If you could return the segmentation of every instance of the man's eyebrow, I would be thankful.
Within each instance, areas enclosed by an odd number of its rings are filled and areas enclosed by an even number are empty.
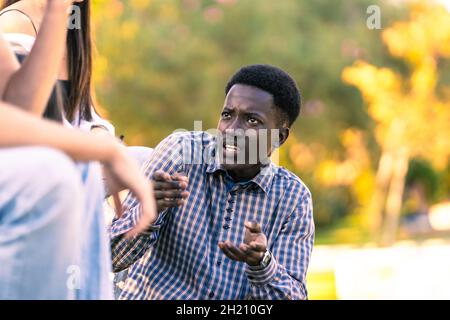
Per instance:
[[[258,113],[253,111],[249,112],[245,112],[246,115],[259,117],[263,117],[263,114]]]
[[[260,119],[265,120],[266,118],[264,114],[262,113],[258,113],[257,111],[253,111],[254,110],[250,111],[245,111],[242,113],[246,116],[249,116],[256,117]],[[223,108],[222,112],[233,112],[237,109],[235,107],[228,105]]]

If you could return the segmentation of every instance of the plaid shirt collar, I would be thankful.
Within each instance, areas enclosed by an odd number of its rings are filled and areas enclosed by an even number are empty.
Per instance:
[[[261,167],[260,172],[252,179],[247,183],[253,184],[263,190],[267,195],[270,191],[270,190],[274,176],[276,172],[277,168],[273,162],[269,159],[269,163]],[[222,173],[229,176],[226,170],[223,165],[224,164],[219,163],[219,158],[215,157],[214,161],[208,164],[206,169],[206,173],[211,174],[218,173]]]

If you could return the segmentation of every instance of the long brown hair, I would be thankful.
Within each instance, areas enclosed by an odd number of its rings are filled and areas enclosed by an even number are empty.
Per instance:
[[[92,45],[90,15],[90,0],[85,0],[76,4],[81,10],[81,28],[74,28],[68,30],[66,45],[68,57],[68,71],[70,83],[70,92],[67,100],[64,104],[65,117],[71,122],[74,120],[76,111],[79,115],[79,119],[92,120],[91,106],[94,107],[93,94],[91,85],[92,75]],[[21,0],[3,0],[2,10],[3,9]]]

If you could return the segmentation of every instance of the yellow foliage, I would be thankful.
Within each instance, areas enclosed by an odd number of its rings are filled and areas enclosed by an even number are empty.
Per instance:
[[[423,1],[411,4],[411,20],[406,22],[399,22],[395,24],[390,28],[384,31],[382,37],[390,52],[394,56],[401,58],[414,65],[419,64],[428,57],[433,57],[437,56],[450,57],[450,20],[448,11],[442,6],[432,5]]]
[[[167,4],[161,5],[159,13],[160,18],[163,20],[171,22],[177,21],[179,18],[179,9],[174,5],[169,3],[165,3]]]
[[[308,145],[300,143],[296,143],[290,148],[289,153],[290,157],[296,168],[300,169],[298,170],[303,170],[307,168],[311,168],[315,161],[315,158],[313,152],[309,146],[308,148]]]
[[[150,0],[131,0],[130,3],[134,9],[135,8],[137,10],[141,10],[148,9],[150,6],[152,1]]]
[[[129,20],[122,23],[120,30],[123,39],[128,40],[133,39],[137,34],[139,30],[139,26],[137,22],[134,20]]]
[[[365,143],[363,134],[361,131],[354,129],[347,129],[341,134],[340,139],[342,144],[346,150],[346,158],[344,161],[328,160],[321,162],[318,166],[316,172],[316,177],[320,183],[326,186],[336,186],[341,185],[353,187],[358,180],[361,179],[361,175],[370,170],[370,161],[368,152]],[[357,198],[359,199],[358,194],[356,194]]]
[[[436,94],[436,87],[438,80],[437,60],[450,57],[450,13],[442,7],[434,5],[427,5],[422,2],[411,7],[410,21],[396,23],[383,32],[382,38],[392,55],[404,59],[410,66],[410,77],[403,77],[389,68],[379,68],[362,61],[355,62],[353,66],[345,69],[342,74],[343,81],[357,87],[361,92],[364,100],[367,104],[369,114],[377,124],[375,130],[377,141],[384,150],[395,150],[401,148],[406,148],[411,156],[422,156],[428,159],[441,168],[447,162],[450,155],[449,141],[450,131],[450,101],[440,101]]]
[[[105,18],[112,19],[119,17],[123,13],[124,7],[122,1],[118,0],[97,0],[92,2],[94,21],[100,21]]]

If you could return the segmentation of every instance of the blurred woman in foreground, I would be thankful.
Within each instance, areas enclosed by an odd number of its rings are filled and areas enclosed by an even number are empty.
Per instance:
[[[107,135],[95,135],[65,128],[61,125],[40,119],[20,110],[30,111],[43,110],[54,84],[63,52],[66,33],[67,10],[71,2],[60,0],[48,0],[36,44],[21,66],[0,33],[0,97],[19,102],[19,107],[0,103],[0,167],[5,169],[0,172],[0,299],[112,299],[112,293],[109,275],[111,264],[108,240],[102,212],[102,204],[104,195],[99,166],[85,161],[98,161],[103,163],[107,186],[113,194],[127,187],[142,200],[142,218],[136,223],[133,234],[143,230],[156,219],[156,209],[152,187],[142,175],[133,160],[127,156],[125,149],[114,137]]]

